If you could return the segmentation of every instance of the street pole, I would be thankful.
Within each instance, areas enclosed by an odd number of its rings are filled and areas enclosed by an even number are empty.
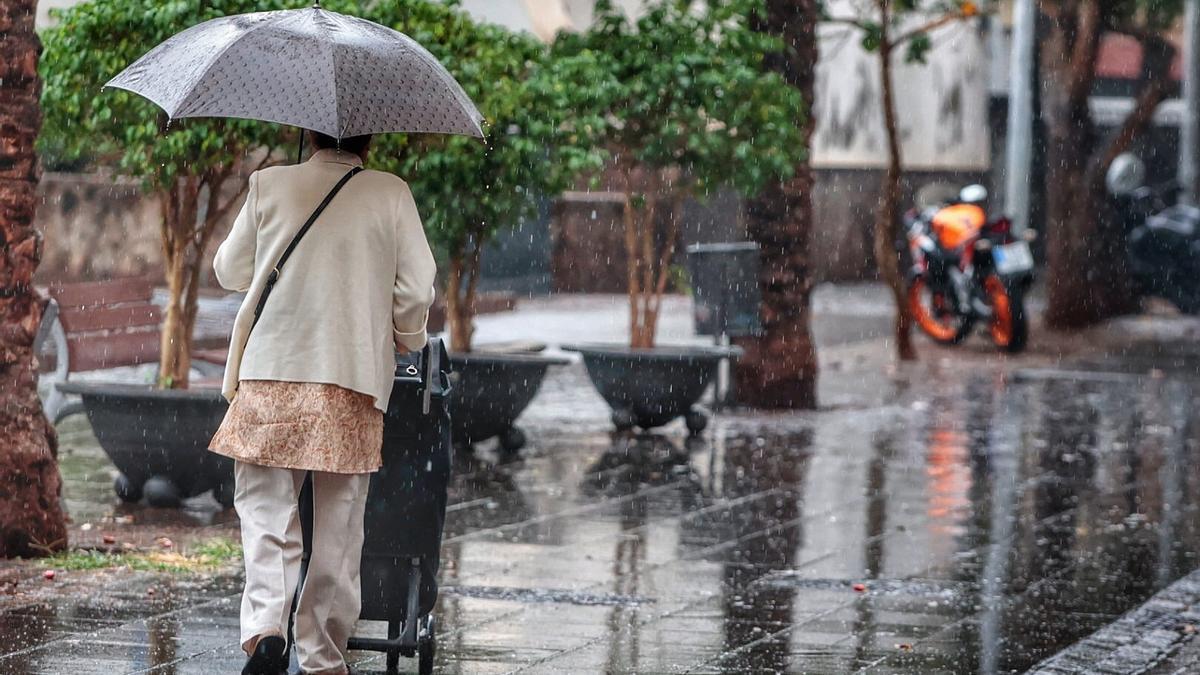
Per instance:
[[[1030,204],[1030,180],[1033,150],[1033,86],[1037,12],[1036,0],[1014,0],[1014,23],[1011,42],[1010,75],[1010,87],[1007,122],[1005,207],[1015,233],[1022,233],[1029,226]]]
[[[1191,204],[1200,204],[1200,0],[1187,0],[1184,21],[1184,33],[1183,113],[1180,129],[1179,181],[1184,201]]]

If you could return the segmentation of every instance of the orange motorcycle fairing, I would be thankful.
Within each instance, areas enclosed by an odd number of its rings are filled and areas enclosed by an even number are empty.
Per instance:
[[[979,206],[972,204],[956,204],[942,208],[933,215],[931,222],[933,232],[940,245],[946,250],[957,250],[979,235],[987,220],[985,211]]]

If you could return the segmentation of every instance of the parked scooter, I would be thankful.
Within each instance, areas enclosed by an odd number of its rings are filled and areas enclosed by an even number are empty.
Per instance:
[[[1010,222],[1006,217],[989,222],[983,205],[987,198],[987,189],[980,185],[970,185],[961,190],[956,200],[919,210],[911,210],[904,216],[913,263],[909,277],[908,307],[920,328],[938,343],[948,345],[962,342],[979,322],[983,322],[996,347],[1012,353],[1021,351],[1026,347],[1028,332],[1024,296],[1033,279],[1033,260],[1029,244],[1033,232],[1019,238],[1012,235]]]
[[[1128,262],[1138,295],[1160,297],[1172,303],[1184,314],[1200,314],[1200,207],[1178,203],[1178,185],[1173,182],[1155,186],[1145,185],[1145,164],[1132,153],[1117,156],[1106,175],[1106,185],[1128,233]]]

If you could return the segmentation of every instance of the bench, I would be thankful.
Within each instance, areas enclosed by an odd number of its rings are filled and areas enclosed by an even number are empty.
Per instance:
[[[159,358],[163,310],[152,302],[154,283],[148,276],[109,281],[51,285],[47,290],[50,299],[35,346],[41,363],[40,373],[53,374],[51,388],[44,403],[47,416],[56,424],[67,416],[83,411],[79,404],[68,402],[57,386],[76,373],[157,362]],[[193,354],[195,367],[206,377],[219,377],[224,365],[224,351],[208,350]]]

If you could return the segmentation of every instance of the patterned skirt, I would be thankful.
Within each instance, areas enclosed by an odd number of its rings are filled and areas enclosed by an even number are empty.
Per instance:
[[[219,429],[210,443],[210,451],[244,462],[264,466],[347,474],[372,472],[380,468],[384,414],[376,408],[372,397],[331,384],[258,380],[244,380],[239,383],[238,391]]]

